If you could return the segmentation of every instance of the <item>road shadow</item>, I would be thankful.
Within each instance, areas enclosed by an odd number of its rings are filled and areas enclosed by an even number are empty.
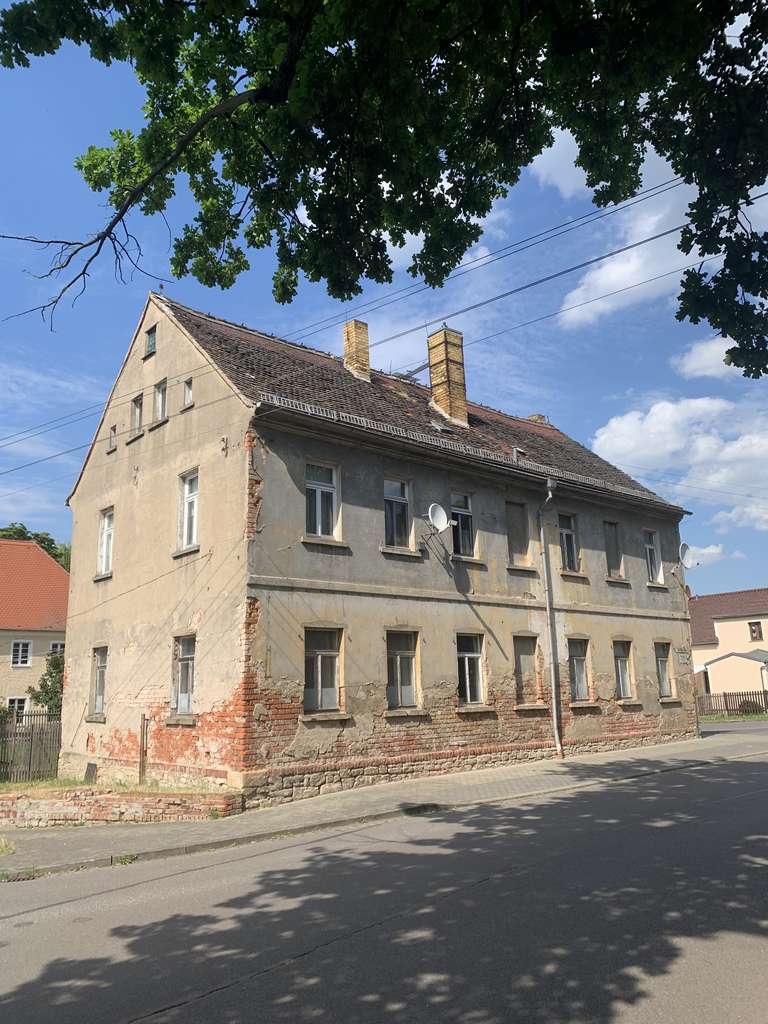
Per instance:
[[[649,998],[653,979],[673,971],[690,939],[713,941],[724,934],[767,937],[768,834],[763,824],[768,765],[752,760],[621,783],[613,782],[516,806],[488,805],[446,812],[427,806],[424,815],[286,843],[281,855],[256,847],[224,854],[215,864],[167,862],[157,866],[153,883],[171,887],[214,873],[244,879],[238,895],[156,920],[117,926],[110,934],[122,944],[122,957],[65,955],[52,960],[32,979],[0,997],[0,1018],[19,1024],[50,1019],[58,1022],[174,1022],[402,1024],[438,1020],[456,1024],[612,1024],[624,1008]],[[135,911],[146,883],[132,880],[127,871],[112,877],[134,919],[152,915]]]

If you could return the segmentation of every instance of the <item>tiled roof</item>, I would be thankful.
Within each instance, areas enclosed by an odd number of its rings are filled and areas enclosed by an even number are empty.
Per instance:
[[[37,630],[65,630],[67,613],[69,573],[33,541],[0,540],[0,629]]]
[[[768,588],[754,589],[697,596],[689,600],[693,645],[717,643],[713,620],[717,618],[760,616],[768,616]]]
[[[544,476],[551,474],[655,504],[683,512],[551,425],[511,415],[468,401],[468,428],[450,427],[429,407],[430,388],[398,375],[372,370],[370,382],[361,381],[344,368],[342,359],[189,309],[158,294],[154,299],[166,308],[248,400],[288,405],[301,403],[299,410],[338,419],[354,427],[382,432],[498,463],[515,464]]]

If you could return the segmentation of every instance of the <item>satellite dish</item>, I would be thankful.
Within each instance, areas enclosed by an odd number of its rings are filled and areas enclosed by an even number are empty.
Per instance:
[[[439,533],[446,529],[449,524],[449,518],[444,508],[439,503],[431,503],[428,509],[427,516],[434,529]]]
[[[690,569],[694,567],[695,563],[688,544],[684,542],[680,544],[679,553],[679,560],[686,569]]]

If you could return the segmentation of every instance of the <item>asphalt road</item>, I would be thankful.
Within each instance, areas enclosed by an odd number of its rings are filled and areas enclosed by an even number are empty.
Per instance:
[[[0,1020],[19,1024],[243,1022],[377,1024],[444,1021],[450,1024],[608,1024],[762,1024],[768,1017],[768,758],[753,756],[743,760],[529,800],[393,820],[233,850],[0,886]]]

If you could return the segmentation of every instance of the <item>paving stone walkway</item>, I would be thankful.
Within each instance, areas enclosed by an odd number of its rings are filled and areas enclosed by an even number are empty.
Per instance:
[[[736,759],[768,755],[768,722],[764,728],[736,728],[712,726],[712,731],[697,740],[573,757],[563,761],[542,761],[378,785],[310,799],[220,820],[147,824],[114,824],[36,829],[5,828],[2,833],[15,846],[15,852],[0,856],[0,880],[12,880],[32,874],[67,871],[184,854],[237,845],[324,828],[340,826],[427,810],[491,802],[516,801],[562,790],[614,783],[660,772],[672,771]]]

